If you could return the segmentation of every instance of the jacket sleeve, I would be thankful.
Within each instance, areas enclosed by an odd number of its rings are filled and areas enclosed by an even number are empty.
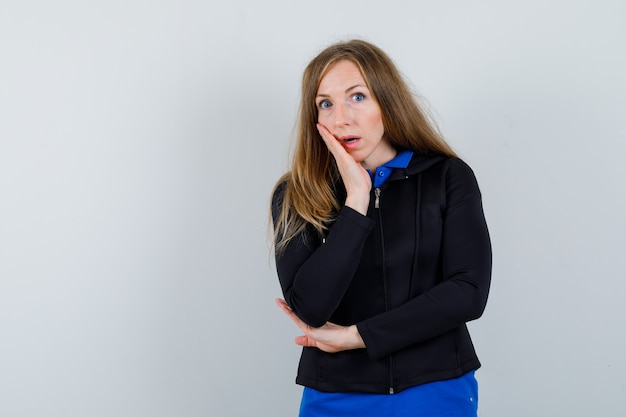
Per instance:
[[[324,243],[312,227],[308,227],[299,235],[293,238],[281,252],[276,254],[276,266],[281,287],[285,300],[302,321],[314,327],[320,327],[326,323],[339,305],[356,271],[367,235],[372,231],[374,221],[348,207],[343,207],[329,230]],[[284,184],[277,188],[272,198],[272,217],[275,223],[280,211],[285,188]]]
[[[394,309],[356,324],[366,345],[368,354],[372,358],[379,358],[413,344],[427,340],[447,332],[481,316],[486,304],[491,280],[491,245],[488,231],[484,216],[479,188],[472,170],[462,160],[452,159],[445,175],[446,203],[443,220],[441,257],[443,281],[432,288]]]

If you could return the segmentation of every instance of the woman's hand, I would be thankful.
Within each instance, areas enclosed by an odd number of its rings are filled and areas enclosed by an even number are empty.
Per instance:
[[[350,207],[362,214],[366,215],[369,203],[372,184],[369,173],[347,152],[339,142],[326,127],[318,123],[317,126],[319,132],[327,147],[335,159],[347,192],[347,196],[345,205]]]
[[[300,329],[305,334],[294,339],[297,345],[308,347],[316,347],[321,350],[330,353],[340,352],[340,351],[364,348],[366,347],[358,331],[356,325],[348,326],[342,326],[327,322],[324,326],[317,328],[312,327],[301,321],[283,299],[276,299],[276,303],[281,309]]]

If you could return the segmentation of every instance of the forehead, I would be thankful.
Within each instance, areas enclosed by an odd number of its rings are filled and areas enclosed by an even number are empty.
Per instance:
[[[318,89],[318,93],[329,93],[339,89],[342,93],[346,89],[357,85],[366,86],[366,83],[360,69],[353,62],[346,60],[341,60],[331,65],[327,70],[320,82]]]

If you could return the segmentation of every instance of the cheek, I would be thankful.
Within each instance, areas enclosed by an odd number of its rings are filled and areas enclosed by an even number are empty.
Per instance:
[[[370,128],[382,128],[383,125],[382,120],[382,115],[379,105],[369,102],[367,107],[363,113],[364,121],[366,120]]]
[[[370,128],[374,129],[381,132],[381,134],[384,130],[384,126],[382,120],[382,115],[377,111],[378,112],[373,112],[369,115],[368,119],[368,123],[370,126]]]

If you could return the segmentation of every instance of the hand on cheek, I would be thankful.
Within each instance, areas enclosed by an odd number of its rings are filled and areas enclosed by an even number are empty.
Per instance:
[[[317,126],[319,132],[327,147],[335,159],[338,168],[343,181],[346,188],[347,194],[345,205],[350,207],[362,214],[365,215],[369,204],[370,192],[372,185],[371,179],[369,173],[358,163],[354,159],[343,147],[330,131],[324,126],[318,123]]]

